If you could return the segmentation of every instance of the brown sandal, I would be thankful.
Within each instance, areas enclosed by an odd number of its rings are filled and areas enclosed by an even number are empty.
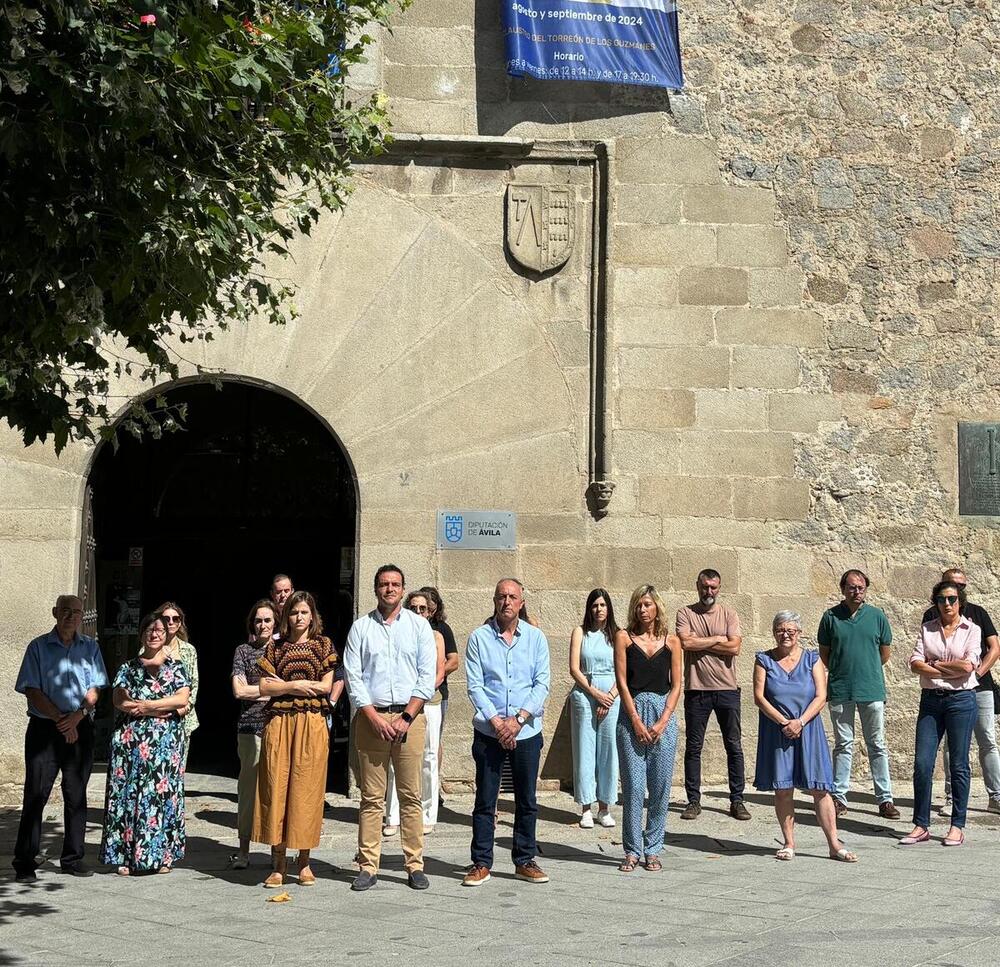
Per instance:
[[[625,873],[629,873],[635,870],[640,860],[639,856],[632,854],[626,854],[625,858],[619,866],[618,870]]]
[[[298,874],[298,881],[300,886],[311,886],[316,884],[316,877],[308,866],[299,869]]]
[[[662,865],[658,856],[647,856],[643,867],[649,872],[658,872],[662,870]]]

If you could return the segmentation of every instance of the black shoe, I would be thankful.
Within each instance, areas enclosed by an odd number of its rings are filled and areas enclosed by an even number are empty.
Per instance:
[[[730,814],[734,819],[745,821],[752,818],[743,801],[738,801],[731,803]]]
[[[680,818],[684,820],[692,820],[697,819],[700,815],[702,810],[700,804],[696,802],[690,802],[682,812]]]
[[[351,888],[353,891],[360,892],[365,891],[373,887],[377,884],[377,875],[371,873],[363,869],[352,883]]]
[[[18,883],[27,883],[36,882],[38,879],[36,872],[33,870],[20,870],[15,872],[15,881]]]
[[[79,863],[60,867],[62,873],[78,877],[90,877],[94,875],[94,871],[83,863]]]
[[[423,871],[417,870],[408,874],[408,886],[415,890],[426,890],[430,886],[429,881]]]

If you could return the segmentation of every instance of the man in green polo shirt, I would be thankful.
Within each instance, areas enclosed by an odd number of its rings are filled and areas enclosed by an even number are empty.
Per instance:
[[[823,614],[817,634],[820,656],[829,671],[828,688],[829,711],[835,738],[833,754],[834,778],[834,800],[838,817],[847,811],[847,794],[850,786],[855,730],[855,709],[859,714],[869,759],[875,795],[881,818],[898,819],[900,814],[893,802],[884,725],[884,714],[886,691],[883,667],[889,660],[892,635],[888,620],[882,610],[866,603],[865,598],[870,581],[864,572],[852,568],[842,575],[840,582],[843,600]]]

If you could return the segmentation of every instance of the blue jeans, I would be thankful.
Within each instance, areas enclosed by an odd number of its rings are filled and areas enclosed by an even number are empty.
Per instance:
[[[921,694],[916,730],[914,768],[914,825],[929,829],[933,776],[936,756],[942,738],[946,733],[951,752],[950,761],[952,800],[951,824],[959,829],[965,826],[971,779],[969,756],[971,738],[978,711],[975,692],[970,690],[951,691],[925,688]]]
[[[1000,799],[1000,751],[997,744],[995,721],[994,697],[992,691],[975,691],[978,711],[974,731],[984,783],[990,799]],[[945,797],[951,800],[950,759],[948,743],[946,738],[943,748],[943,763],[945,775]]]
[[[878,804],[893,801],[884,726],[884,702],[846,702],[828,707],[834,734],[833,765],[834,771],[834,798],[845,804],[850,787],[855,729],[855,708],[860,717],[863,735],[865,739],[876,800]]]
[[[515,866],[523,865],[535,858],[537,852],[536,835],[537,806],[536,788],[543,741],[541,733],[517,742],[513,750],[504,749],[497,738],[475,730],[472,748],[472,754],[476,769],[476,794],[473,815],[473,832],[471,850],[472,863],[492,869],[494,854],[495,817],[503,763],[509,756],[514,787],[515,805],[512,856]]]

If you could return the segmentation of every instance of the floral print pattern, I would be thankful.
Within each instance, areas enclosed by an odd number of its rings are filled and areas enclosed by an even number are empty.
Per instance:
[[[111,743],[108,770],[104,833],[101,848],[101,862],[141,871],[171,866],[184,856],[185,846],[183,761],[186,741],[184,726],[176,714],[164,719],[130,716],[118,713]],[[192,684],[183,662],[168,658],[158,667],[147,668],[136,658],[120,666],[112,687],[122,688],[134,699],[161,700]]]

